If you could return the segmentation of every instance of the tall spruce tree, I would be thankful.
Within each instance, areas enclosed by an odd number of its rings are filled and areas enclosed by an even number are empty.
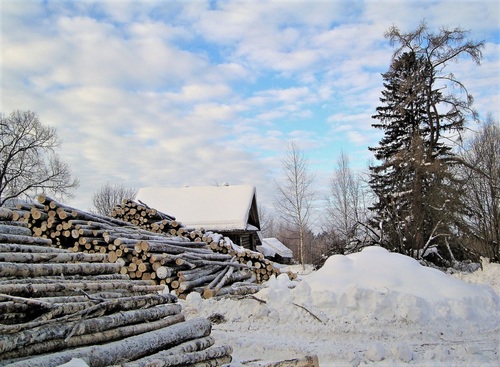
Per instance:
[[[384,85],[380,106],[376,108],[377,114],[372,117],[378,121],[371,126],[385,131],[378,147],[370,148],[380,164],[370,167],[371,173],[370,185],[377,199],[372,209],[375,213],[371,224],[379,229],[381,236],[381,244],[393,250],[419,258],[427,247],[445,243],[452,232],[452,228],[456,223],[461,203],[455,180],[449,167],[455,161],[451,146],[445,140],[447,132],[463,130],[468,115],[477,118],[472,108],[472,98],[462,84],[453,75],[443,73],[447,63],[463,54],[468,54],[479,64],[482,44],[465,41],[466,32],[460,29],[449,30],[443,29],[437,34],[429,33],[426,24],[422,23],[415,32],[403,34],[394,26],[386,34],[392,44],[399,43],[399,47],[394,54],[389,71],[383,75]],[[464,93],[465,98],[451,94],[446,95],[441,91],[444,85],[458,85]]]

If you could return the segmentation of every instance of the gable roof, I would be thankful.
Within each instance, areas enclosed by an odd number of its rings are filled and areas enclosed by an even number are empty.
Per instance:
[[[186,227],[201,228],[208,230],[233,231],[238,230],[258,230],[260,226],[257,208],[255,187],[250,185],[226,185],[224,186],[152,187],[147,187],[139,189],[136,199],[162,212],[173,216]]]

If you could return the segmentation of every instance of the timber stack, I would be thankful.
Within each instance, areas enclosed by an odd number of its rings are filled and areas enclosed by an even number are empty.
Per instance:
[[[210,231],[206,231],[202,228],[192,229],[184,227],[181,222],[176,221],[175,217],[152,208],[141,202],[136,202],[126,198],[121,204],[114,207],[111,214],[113,218],[139,226],[144,229],[159,233],[175,236],[182,237],[192,242],[200,242],[206,244],[213,252],[223,254],[229,254],[233,259],[241,264],[246,264],[248,268],[252,269],[257,283],[263,282],[269,279],[273,275],[277,275],[280,273],[279,269],[275,268],[272,262],[265,258],[263,254],[246,249],[233,243],[230,239],[219,234]],[[295,279],[295,274],[290,273],[289,276]]]
[[[57,366],[79,357],[91,367],[106,366],[136,367],[150,365],[175,366],[195,365],[204,366],[217,366],[230,362],[232,350],[230,346],[216,346],[211,334],[211,322],[205,319],[185,320],[176,296],[164,291],[165,287],[146,280],[131,280],[127,274],[120,274],[121,264],[109,262],[107,253],[82,253],[54,246],[55,238],[34,237],[28,221],[19,221],[19,211],[0,208],[0,366],[25,367],[46,367]]]
[[[261,254],[244,249],[219,234],[197,229],[189,229],[184,227],[171,216],[160,212],[141,203],[127,201],[112,211],[113,218],[89,213],[66,206],[41,194],[38,199],[38,203],[27,205],[18,205],[13,215],[14,220],[25,223],[36,237],[51,240],[53,247],[91,254],[107,254],[106,261],[120,265],[119,273],[134,279],[153,282],[158,285],[165,285],[179,297],[183,298],[193,290],[207,297],[215,297],[229,295],[242,295],[254,293],[262,288],[261,283],[280,271]]]

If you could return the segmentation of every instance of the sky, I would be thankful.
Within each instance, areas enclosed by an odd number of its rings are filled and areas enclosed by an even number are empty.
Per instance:
[[[424,18],[431,29],[461,27],[468,30],[471,40],[486,42],[480,67],[465,58],[446,66],[474,95],[476,108],[483,120],[489,113],[500,122],[500,46],[500,11],[498,1],[338,1],[301,0],[169,1],[64,1],[0,0],[1,24],[0,112],[7,115],[16,109],[36,112],[43,124],[55,127],[62,143],[58,153],[81,185],[65,203],[84,210],[90,209],[93,194],[107,183],[135,189],[150,186],[186,186],[228,184],[251,184],[256,187],[259,206],[272,208],[276,181],[280,181],[283,156],[292,140],[297,143],[309,163],[319,198],[327,195],[329,182],[341,151],[348,156],[353,169],[364,170],[373,156],[368,147],[377,145],[382,135],[370,125],[383,89],[381,74],[388,70],[394,49],[383,35],[389,27],[396,25],[404,32],[413,31]]]

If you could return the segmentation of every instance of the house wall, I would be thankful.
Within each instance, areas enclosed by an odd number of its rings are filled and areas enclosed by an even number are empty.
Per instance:
[[[219,231],[219,233],[231,239],[235,244],[243,247],[252,251],[257,251],[256,249],[260,242],[256,233],[252,231],[236,232],[232,231],[228,232]]]

